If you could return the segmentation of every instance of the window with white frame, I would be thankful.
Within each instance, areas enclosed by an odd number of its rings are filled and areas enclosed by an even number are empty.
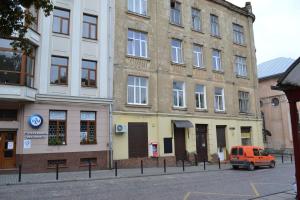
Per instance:
[[[144,77],[130,76],[128,76],[128,84],[127,99],[128,104],[134,104],[143,105],[147,105],[148,103],[148,79]]]
[[[147,0],[128,0],[128,10],[135,13],[142,15],[147,15]]]
[[[240,113],[248,113],[249,111],[249,93],[247,92],[240,91],[238,92],[239,98],[239,107]]]
[[[216,49],[213,49],[212,52],[212,62],[213,70],[220,71],[222,71],[221,62],[221,51]]]
[[[243,26],[241,26],[237,24],[233,24],[233,42],[237,44],[244,44],[245,40],[244,42],[244,30]]]
[[[178,2],[174,1],[170,1],[170,9],[171,7],[170,15],[170,19],[171,23],[178,25],[181,25],[181,4]]]
[[[210,15],[211,31],[211,35],[214,36],[218,36],[219,38],[220,34],[219,27],[218,16],[210,14],[212,15]]]
[[[193,46],[193,54],[194,60],[193,58],[194,62],[193,65],[196,67],[203,67],[203,47],[201,45],[195,44]]]
[[[224,89],[222,88],[217,88],[219,87],[215,88],[214,99],[214,103],[215,111],[220,112],[224,112],[225,110],[225,104],[224,93]]]
[[[192,25],[193,29],[197,31],[201,31],[201,15],[200,10],[193,8],[192,9]]]
[[[184,82],[177,81],[173,81],[173,107],[185,107],[185,93]]]
[[[171,43],[172,53],[172,62],[177,63],[183,63],[182,52],[182,41],[177,39],[172,39]]]
[[[238,76],[247,77],[247,72],[246,59],[245,57],[237,56],[235,57],[235,61],[236,75]]]
[[[204,85],[196,85],[195,92],[196,108],[199,109],[204,109],[208,108],[206,106],[206,89]]]
[[[142,57],[146,58],[147,56],[147,34],[142,32],[136,31],[129,29],[128,32],[128,44],[127,51],[128,55],[136,56],[138,57]]]

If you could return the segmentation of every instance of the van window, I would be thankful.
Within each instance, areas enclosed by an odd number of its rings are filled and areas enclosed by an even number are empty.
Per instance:
[[[257,149],[253,149],[253,152],[254,156],[259,156],[259,150]]]
[[[238,151],[237,152],[237,148],[232,148],[231,154],[233,155],[237,155]]]
[[[243,155],[243,148],[239,148],[239,155]]]

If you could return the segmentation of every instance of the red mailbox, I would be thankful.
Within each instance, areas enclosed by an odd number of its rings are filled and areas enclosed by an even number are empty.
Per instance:
[[[150,152],[149,150],[150,153],[150,156],[153,157],[159,157],[158,148],[158,143],[154,142],[153,142],[151,143],[150,143],[149,148]]]

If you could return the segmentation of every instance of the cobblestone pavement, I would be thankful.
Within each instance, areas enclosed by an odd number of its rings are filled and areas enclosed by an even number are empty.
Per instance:
[[[37,174],[33,175],[29,174],[23,176],[21,184],[17,184],[16,180],[12,185],[6,185],[2,184],[0,187],[0,199],[10,200],[63,199],[82,199],[86,200],[93,199],[113,200],[117,199],[144,200],[152,199],[159,200],[207,200],[215,199],[230,200],[256,199],[265,200],[284,200],[294,199],[295,195],[291,190],[291,184],[294,180],[294,164],[279,164],[273,169],[266,168],[253,171],[241,170],[231,170],[228,165],[222,166],[223,170],[219,170],[217,165],[208,165],[206,171],[203,170],[203,166],[193,167],[186,167],[184,173],[181,168],[167,168],[167,173],[165,176],[162,168],[146,168],[143,175],[141,175],[140,169],[122,169],[118,171],[118,177],[114,177],[114,170],[97,171],[92,173],[92,180],[87,178],[89,173],[85,172],[80,172],[62,173],[59,177],[60,181],[55,181],[55,173]],[[3,176],[7,179],[12,175],[0,175],[3,184]]]

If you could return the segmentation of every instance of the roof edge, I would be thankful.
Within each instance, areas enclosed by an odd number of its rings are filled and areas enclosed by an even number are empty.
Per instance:
[[[294,61],[291,65],[283,74],[279,79],[277,82],[278,84],[276,85],[280,86],[282,82],[288,75],[300,62],[300,56],[298,59]]]

